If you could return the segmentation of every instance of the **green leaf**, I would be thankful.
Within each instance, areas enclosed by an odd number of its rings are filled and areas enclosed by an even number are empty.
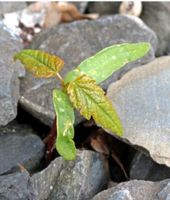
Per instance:
[[[33,73],[36,77],[43,77],[47,78],[51,77],[55,77],[59,71],[63,68],[64,64],[63,60],[56,56],[39,50],[35,50],[25,49],[21,51],[14,56],[14,60],[18,59],[19,60],[20,60],[22,64],[24,64],[26,69]]]
[[[136,60],[144,56],[148,51],[150,47],[151,46],[147,43],[138,43],[134,44],[124,44],[114,45],[106,48],[99,52],[95,55],[83,61],[78,67],[79,70],[84,72],[89,76],[95,80],[96,80],[97,84],[101,83],[103,81],[113,74],[112,73],[124,66],[124,65],[128,63]]]
[[[67,92],[69,95],[71,101],[76,109],[78,109],[83,116],[88,120],[92,117],[93,117],[97,124],[101,125],[104,128],[115,133],[120,136],[122,135],[123,129],[119,118],[110,101],[109,100],[105,95],[103,90],[98,86],[97,85],[95,81],[86,75],[82,75],[78,77],[74,80],[75,81],[70,82],[67,87]]]
[[[73,70],[72,70],[69,72],[68,73],[65,77],[64,79],[64,83],[66,84],[74,80],[79,76],[85,74],[82,72],[77,68]]]
[[[53,102],[57,118],[57,134],[56,147],[59,154],[64,157],[64,159],[68,160],[72,160],[75,159],[76,155],[76,150],[75,145],[73,140],[74,136],[74,129],[73,125],[75,117],[74,116],[74,111],[69,99],[68,95],[64,92],[57,89],[53,90]]]
[[[110,76],[112,75],[112,73],[118,70],[128,63],[136,60],[142,57],[148,52],[150,48],[150,44],[148,43],[135,43],[129,44],[131,43],[126,43],[124,44],[120,44],[111,46],[106,48],[99,52],[95,55],[81,62],[77,69],[82,72],[94,79],[97,83],[98,84],[105,80]],[[74,73],[70,72],[66,77],[65,79],[65,83],[67,83],[75,79],[75,76],[73,76]]]

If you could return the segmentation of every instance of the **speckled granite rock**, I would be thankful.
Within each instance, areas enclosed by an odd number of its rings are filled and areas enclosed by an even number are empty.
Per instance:
[[[154,30],[158,37],[159,41],[158,49],[156,53],[157,53],[158,56],[170,53],[170,26],[167,24],[170,24],[170,2],[165,2],[161,1],[163,2],[143,2],[143,9],[141,17],[144,22],[151,28]]]
[[[0,129],[0,174],[5,174],[17,171],[19,170],[19,164],[23,165],[27,170],[31,172],[35,170],[40,164],[42,158],[44,154],[44,144],[38,136],[34,134],[33,130],[28,126],[20,125],[17,123],[13,123],[5,127],[1,128]]]
[[[88,6],[87,10],[88,8],[88,12],[93,13],[99,13],[101,15],[117,14],[119,9],[120,4],[121,3],[116,1],[112,2],[114,1],[110,2],[112,1],[108,2],[100,1],[101,2],[94,1],[96,2],[89,2]]]
[[[58,199],[61,200],[88,200],[92,198],[96,194],[101,191],[107,182],[107,178],[108,176],[105,164],[104,164],[102,156],[100,154],[90,151],[84,150],[86,151],[78,151],[77,157],[75,161],[64,161],[62,157],[57,158],[44,170],[36,174],[32,177],[32,181],[33,185],[36,195],[36,200],[47,200],[45,199],[54,200]]]
[[[20,87],[19,82],[19,77],[22,77],[24,74],[24,70],[18,62],[14,63],[13,58],[14,53],[15,53],[20,50],[21,50],[22,46],[20,41],[9,33],[4,25],[0,22],[0,45],[1,43],[0,50],[0,126],[8,124],[11,121],[16,117],[17,113],[17,105],[20,95],[19,91]]]
[[[140,181],[136,180],[127,182],[121,183],[116,186],[102,192],[96,195],[92,200],[133,200],[131,199],[138,200],[169,200],[170,198],[170,179],[168,179],[160,182]]]
[[[26,6],[26,2],[20,2],[22,1],[18,2],[14,2],[10,1],[12,2],[0,2],[0,15],[2,15],[6,13],[9,13],[24,9]]]
[[[23,172],[21,173],[15,173],[7,175],[1,176],[0,177],[0,199],[3,200],[36,200],[35,197],[32,185],[31,184],[29,175],[27,172]]]
[[[170,55],[165,57],[161,57],[156,59],[152,62],[146,65],[132,70],[125,75],[118,81],[110,85],[110,86],[107,92],[107,95],[114,105],[119,115],[122,122],[124,128],[124,132],[123,139],[131,144],[139,146],[148,151],[153,159],[160,164],[164,164],[170,167],[170,132],[169,134],[170,126],[170,108],[169,104],[170,84]]]

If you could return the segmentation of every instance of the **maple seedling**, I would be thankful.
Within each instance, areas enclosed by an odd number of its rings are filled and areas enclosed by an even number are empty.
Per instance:
[[[35,77],[44,78],[56,77],[61,83],[61,89],[57,88],[53,90],[53,99],[54,109],[56,113],[56,118],[57,136],[55,144],[58,153],[67,160],[73,160],[76,156],[76,148],[73,140],[74,136],[74,123],[75,119],[74,112],[74,108],[76,109],[88,120],[92,117],[98,125],[112,133],[120,136],[123,134],[123,130],[121,122],[113,106],[109,100],[105,95],[105,93],[102,88],[97,85],[102,82],[112,75],[116,71],[123,67],[127,63],[134,61],[144,56],[150,50],[150,44],[142,42],[144,43],[129,43],[114,45],[106,48],[99,52],[95,55],[85,60],[78,65],[78,67],[68,73],[64,79],[59,73],[64,65],[63,59],[40,50],[36,50],[26,49],[22,50],[14,56],[14,60],[19,59],[26,69],[33,73]]]

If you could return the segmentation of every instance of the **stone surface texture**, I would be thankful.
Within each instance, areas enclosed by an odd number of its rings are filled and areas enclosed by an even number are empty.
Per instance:
[[[78,151],[77,157],[75,161],[64,161],[62,157],[57,158],[44,170],[36,174],[32,177],[32,181],[33,185],[36,195],[36,200],[47,200],[45,199],[54,200],[58,199],[61,200],[88,200],[92,198],[96,194],[101,191],[107,182],[108,175],[107,172],[106,167],[100,154],[90,151],[84,150],[86,151]]]
[[[89,2],[88,5],[88,9],[87,7],[88,12],[93,13],[99,13],[101,15],[117,14],[119,9],[120,3],[121,2],[104,2],[100,1],[102,2]]]
[[[30,127],[22,125],[18,125],[17,123],[13,123],[4,128],[0,128],[0,174],[5,174],[17,171],[19,170],[19,164],[24,166],[27,170],[32,172],[33,171],[38,167],[39,167],[40,162],[44,154],[44,145],[40,138],[36,135],[35,135],[33,131]]]
[[[21,173],[15,173],[7,175],[1,176],[0,177],[0,199],[3,200],[36,200],[35,197],[34,193],[30,180],[29,174],[27,172],[23,172]]]
[[[170,196],[170,179],[165,180],[160,182],[141,181],[135,180],[118,184],[118,185],[102,192],[96,195],[92,200],[169,200]]]
[[[68,71],[74,69],[82,61],[86,58],[96,53],[100,50],[110,45],[126,42],[149,42],[151,45],[151,50],[149,54],[135,62],[131,63],[112,75],[112,76],[101,84],[101,85],[105,90],[110,83],[118,79],[125,73],[132,68],[139,65],[144,64],[150,61],[154,58],[154,54],[156,50],[157,42],[157,38],[154,32],[149,28],[138,18],[118,15],[113,16],[105,17],[96,20],[89,21],[85,20],[81,21],[58,26],[51,29],[40,34],[33,42],[30,48],[41,49],[59,56],[65,61],[65,66],[62,72],[62,75],[66,75]],[[20,100],[20,104],[28,111],[47,125],[51,125],[54,118],[54,114],[52,102],[52,89],[59,85],[56,79],[38,79],[34,78],[31,74],[27,73],[26,78],[24,78],[22,82],[21,89],[22,96]],[[76,124],[82,120],[82,118],[78,116],[76,119]]]
[[[26,2],[14,2],[10,1],[12,2],[0,2],[0,15],[7,13],[9,13],[24,9],[26,6]]]
[[[22,46],[20,41],[9,33],[3,24],[0,21],[0,45],[1,43],[0,50],[0,126],[3,126],[7,124],[15,118],[17,114],[17,104],[20,96],[19,91],[19,77],[22,77],[24,74],[24,70],[18,62],[14,63],[13,58],[14,54],[20,50],[21,50]]]
[[[151,28],[154,30],[158,37],[159,41],[159,43],[157,53],[158,56],[165,54],[170,53],[170,28],[169,23],[170,25],[170,2],[143,2],[143,8],[142,15],[140,16],[143,21]]]
[[[118,81],[110,85],[110,86],[107,92],[107,95],[112,102],[115,107],[122,122],[124,129],[123,139],[131,144],[139,146],[148,151],[153,159],[160,164],[164,164],[170,167],[170,108],[169,104],[170,84],[170,56],[164,56],[156,59],[152,62],[144,66],[139,67],[129,72],[125,75]]]
[[[170,168],[163,165],[158,164],[151,159],[150,156],[144,154],[140,152],[137,152],[132,161],[130,167],[130,174],[129,172],[130,179],[147,180],[154,181],[158,181],[163,180],[169,178],[170,178]]]

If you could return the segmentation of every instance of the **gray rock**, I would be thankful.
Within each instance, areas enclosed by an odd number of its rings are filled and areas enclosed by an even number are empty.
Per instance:
[[[76,67],[81,61],[97,52],[107,46],[119,43],[128,42],[137,42],[146,41],[151,43],[151,50],[149,54],[135,62],[125,67],[117,72],[113,75],[107,80],[103,82],[102,86],[105,90],[109,83],[114,81],[121,77],[125,73],[132,68],[140,64],[143,64],[148,62],[154,58],[154,53],[156,50],[157,43],[157,39],[155,33],[150,29],[139,19],[134,17],[130,17],[118,15],[106,17],[96,20],[90,21],[85,20],[81,21],[58,26],[51,29],[39,35],[32,44],[31,48],[42,49],[49,52],[56,54],[65,60],[65,67],[62,72],[62,75],[66,75],[68,71]],[[26,78],[24,78],[22,82],[21,89],[22,96],[20,100],[21,105],[28,111],[33,115],[39,119],[46,124],[51,125],[54,118],[54,114],[52,102],[52,91],[58,84],[56,79],[37,79],[28,73],[27,72]],[[76,119],[76,124],[82,120],[82,118],[78,117]]]
[[[102,192],[96,195],[92,200],[133,200],[131,199],[138,200],[169,200],[170,188],[170,179],[169,179],[159,182],[141,181],[135,180],[118,184],[118,185]]]
[[[7,13],[9,13],[24,9],[26,6],[26,2],[14,2],[10,1],[12,2],[0,2],[0,15]]]
[[[36,192],[36,200],[47,200],[45,199],[54,200],[58,199],[61,200],[86,200],[92,198],[96,194],[101,191],[107,182],[108,175],[107,172],[106,167],[100,154],[90,151],[84,150],[86,151],[78,151],[77,157],[75,161],[64,161],[62,157],[57,158],[44,170],[37,174],[33,175],[32,180],[33,186]]]
[[[69,2],[75,4],[78,9],[81,13],[84,13],[86,11],[88,3],[87,1],[81,1],[83,2],[78,1],[76,2]]]
[[[148,151],[153,159],[157,162],[161,164],[165,164],[170,167],[170,136],[169,132],[170,128],[170,108],[169,99],[170,77],[170,56],[164,56],[156,59],[152,62],[146,65],[132,70],[122,77],[122,79],[113,84],[109,87],[107,96],[108,96],[114,105],[122,122],[124,129],[123,139],[131,144],[139,146]]]
[[[8,122],[12,121],[16,116],[17,114],[17,106],[18,100],[20,96],[19,91],[19,77],[23,76],[24,69],[23,68],[19,63],[14,63],[13,59],[13,55],[18,51],[21,50],[22,46],[20,41],[9,33],[3,24],[0,21],[0,45],[1,43],[0,52],[0,126],[8,124]]]
[[[30,180],[29,174],[27,172],[23,172],[21,173],[17,173],[1,176],[0,177],[0,199],[3,200],[36,200]]]
[[[0,174],[5,174],[11,172],[18,171],[19,169],[18,163],[19,164],[23,165],[26,169],[32,172],[33,171],[40,165],[40,162],[44,154],[44,145],[40,138],[36,135],[32,133],[34,132],[28,126],[20,125],[16,123],[13,123],[8,126],[0,129]]]
[[[150,157],[150,156],[144,154],[140,152],[137,152],[133,159],[131,163],[129,177],[130,175],[130,179],[147,180],[154,181],[158,181],[163,180],[169,178],[170,178],[170,168],[169,168],[164,165],[160,165],[153,161]]]
[[[158,194],[159,199],[160,199],[163,200],[161,199],[166,200],[170,200],[170,182],[168,182],[168,183]]]
[[[118,12],[120,4],[120,2],[89,2],[87,10],[89,11],[87,12],[94,13],[99,13],[101,15],[106,15],[119,13]]]
[[[157,53],[159,56],[164,54],[170,52],[170,26],[167,25],[170,24],[170,14],[169,16],[170,10],[170,2],[143,2],[143,9],[141,17],[144,22],[155,31],[158,37],[159,41],[159,43]]]

